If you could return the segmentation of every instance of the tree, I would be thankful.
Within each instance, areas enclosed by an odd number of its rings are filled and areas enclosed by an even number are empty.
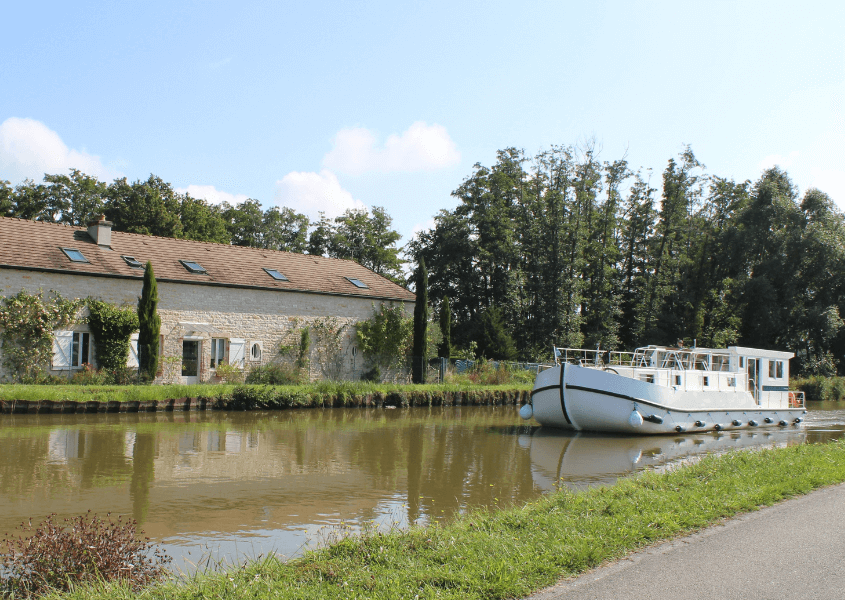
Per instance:
[[[495,306],[491,306],[481,313],[478,320],[476,338],[478,350],[481,356],[489,359],[516,360],[517,352],[513,338],[508,331],[500,310]]]
[[[448,296],[444,296],[441,304],[440,313],[440,327],[442,335],[442,341],[438,350],[440,357],[450,358],[451,354],[451,324],[452,316]]]
[[[309,222],[306,216],[286,207],[273,207],[265,212],[263,218],[262,247],[269,249],[299,253],[304,253],[306,248],[307,232]]]
[[[151,174],[147,181],[136,181],[130,184],[125,178],[115,180],[108,188],[104,212],[108,220],[113,221],[115,231],[170,237],[181,237],[182,227],[179,217],[179,202],[177,196],[170,184]]]
[[[425,375],[427,363],[427,332],[429,312],[428,307],[428,277],[424,259],[421,258],[417,269],[416,296],[414,311],[414,323],[412,361],[412,379],[413,383],[421,384],[425,383]]]
[[[264,215],[258,200],[248,199],[234,207],[225,202],[221,206],[222,213],[233,245],[253,247],[262,247],[261,243]]]
[[[151,263],[147,261],[145,269],[142,292],[138,305],[139,338],[138,342],[139,358],[139,371],[141,375],[150,379],[154,378],[158,370],[159,354],[160,318],[157,312],[158,297],[156,281]]]
[[[209,205],[205,200],[194,198],[186,193],[179,198],[179,215],[182,231],[180,236],[186,239],[226,244],[230,243],[231,239],[225,220],[219,210]]]
[[[314,228],[309,237],[307,249],[308,255],[326,256],[334,233],[334,227],[332,221],[326,217],[325,212],[319,211],[319,220],[310,224]]]

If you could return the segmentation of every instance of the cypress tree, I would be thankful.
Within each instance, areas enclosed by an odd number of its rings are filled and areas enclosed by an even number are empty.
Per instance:
[[[439,353],[440,357],[450,358],[451,352],[451,324],[452,316],[448,296],[444,296],[440,312],[440,325],[442,336],[442,341],[439,348]]]
[[[143,377],[150,379],[154,378],[158,369],[159,353],[160,318],[157,313],[158,296],[157,291],[157,285],[151,263],[147,261],[145,269],[142,292],[138,302],[139,338],[138,342],[139,358],[139,374]]]
[[[428,278],[424,260],[421,256],[417,272],[416,283],[416,298],[414,310],[414,331],[412,359],[412,382],[419,384],[425,383],[425,374],[427,362],[426,348],[427,344],[428,304]]]

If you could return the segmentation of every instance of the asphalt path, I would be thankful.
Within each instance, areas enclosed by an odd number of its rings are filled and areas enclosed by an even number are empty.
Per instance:
[[[672,600],[710,599],[729,600],[845,599],[845,484],[827,488],[740,516],[690,536],[659,544],[530,596],[528,600],[625,599]]]

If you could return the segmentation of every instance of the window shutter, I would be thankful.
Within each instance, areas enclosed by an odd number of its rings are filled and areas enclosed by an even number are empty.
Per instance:
[[[135,333],[130,336],[129,353],[127,361],[127,367],[132,368],[138,368],[139,366],[138,346],[139,340],[139,333]]]
[[[244,368],[245,348],[245,339],[230,338],[229,343],[229,363],[233,366],[240,368]]]
[[[64,369],[70,369],[71,365],[71,350],[73,339],[73,331],[56,331],[54,334],[53,349],[52,368],[57,370]]]

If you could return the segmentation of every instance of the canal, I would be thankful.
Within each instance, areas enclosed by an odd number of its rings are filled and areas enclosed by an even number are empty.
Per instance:
[[[235,562],[272,552],[291,557],[345,533],[370,528],[403,527],[447,519],[472,507],[501,507],[523,503],[562,485],[574,488],[613,483],[618,477],[647,468],[661,469],[709,453],[830,440],[845,434],[845,406],[822,403],[809,408],[805,426],[738,432],[639,437],[571,434],[524,424],[513,406],[448,407],[392,409],[319,409],[266,412],[194,412],[0,416],[0,534],[12,532],[23,520],[39,521],[52,512],[63,518],[90,511],[132,516],[148,536],[162,545],[182,570],[191,571],[197,563]]]

